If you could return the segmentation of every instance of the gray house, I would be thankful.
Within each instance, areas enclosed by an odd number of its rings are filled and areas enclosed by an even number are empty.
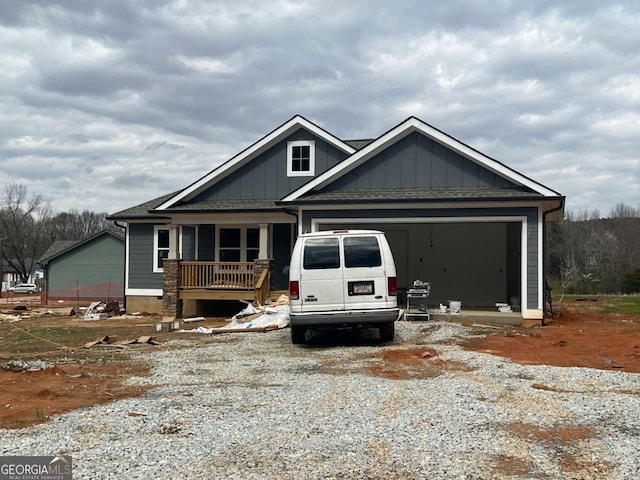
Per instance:
[[[113,231],[105,230],[82,241],[57,241],[47,250],[39,262],[44,267],[47,302],[66,301],[73,302],[80,301],[84,303],[94,301],[107,300],[124,300],[124,236]]]
[[[295,116],[237,155],[181,190],[111,215],[109,219],[126,224],[126,257],[125,290],[127,309],[157,311],[169,316],[200,314],[210,299],[256,299],[262,301],[275,291],[287,289],[287,267],[296,233],[337,228],[367,228],[384,230],[391,244],[398,270],[398,287],[408,289],[416,279],[432,282],[430,301],[434,304],[460,300],[464,308],[495,309],[495,302],[519,303],[523,320],[542,320],[544,311],[545,243],[546,223],[562,220],[565,197],[412,116],[374,140],[343,141],[301,116]]]

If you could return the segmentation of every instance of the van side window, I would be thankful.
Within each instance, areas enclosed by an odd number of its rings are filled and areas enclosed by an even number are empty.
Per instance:
[[[307,239],[304,245],[303,262],[303,268],[308,270],[315,269],[335,269],[340,267],[340,263],[339,242],[338,238],[314,238]]]
[[[376,267],[382,265],[380,249],[377,238],[372,236],[358,236],[356,237],[344,237],[344,244],[345,265],[347,268],[358,267]]]

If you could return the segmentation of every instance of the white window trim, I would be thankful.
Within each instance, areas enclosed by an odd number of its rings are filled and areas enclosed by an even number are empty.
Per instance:
[[[299,141],[291,141],[287,142],[287,177],[298,177],[315,176],[315,141],[311,140],[301,140]],[[303,171],[293,171],[292,166],[293,156],[292,158],[293,147],[298,147],[300,146],[308,146],[310,151],[309,156],[309,170]]]
[[[160,250],[158,246],[158,233],[160,230],[164,230],[168,231],[170,227],[166,226],[154,225],[153,250],[153,273],[163,273],[163,266],[158,264],[158,251]],[[169,251],[169,247],[167,247],[166,250]]]

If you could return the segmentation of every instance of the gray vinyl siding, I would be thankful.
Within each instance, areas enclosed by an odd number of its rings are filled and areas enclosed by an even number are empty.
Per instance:
[[[139,224],[131,223],[128,228],[129,232],[129,279],[128,287],[134,289],[162,289],[162,273],[153,273],[153,255],[154,225],[150,224]]]
[[[424,218],[424,222],[428,223],[430,219],[435,219],[442,217],[517,217],[527,216],[527,290],[526,295],[528,308],[542,308],[542,305],[538,305],[538,275],[541,267],[538,261],[538,209],[534,207],[524,208],[467,209],[463,208],[455,209],[442,209],[424,210],[416,209],[394,210],[324,210],[304,211],[302,217],[302,224],[299,232],[309,232],[311,228],[311,221],[329,218],[335,219],[354,218],[358,219],[355,223],[362,223],[361,219],[369,219],[374,220],[381,217],[397,219],[397,223],[402,223],[402,218]]]
[[[542,268],[539,264],[538,259],[538,219],[537,210],[534,210],[527,218],[527,303],[530,308],[537,308],[538,304],[538,274],[542,275]],[[541,304],[539,308],[544,307]]]
[[[493,187],[512,186],[512,183],[472,161],[417,132],[413,132],[338,180],[326,187],[325,191],[333,191],[343,189],[398,188],[414,188],[418,187],[431,188],[454,187]]]
[[[261,200],[280,199],[314,178],[310,176],[306,177],[287,177],[287,142],[301,140],[315,140],[315,176],[317,176],[346,158],[347,154],[338,149],[304,129],[299,129],[287,138],[261,154],[214,186],[195,197],[192,202],[218,200]]]
[[[274,263],[273,286],[275,290],[284,290],[288,289],[288,270],[292,248],[292,224],[273,224],[273,255]]]
[[[102,235],[93,240],[74,249],[52,260],[47,267],[47,288],[49,292],[54,292],[110,283],[114,284],[113,296],[122,294],[121,290],[124,278],[124,241],[116,238],[111,235]]]
[[[200,225],[198,232],[198,260],[203,261],[215,261],[215,225],[211,224],[207,224],[205,225]]]
[[[192,226],[182,226],[182,238],[181,242],[182,248],[182,258],[186,260],[196,260],[196,228]]]

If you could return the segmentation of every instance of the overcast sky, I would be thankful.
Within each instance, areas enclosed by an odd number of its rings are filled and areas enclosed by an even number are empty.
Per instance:
[[[407,0],[329,1],[83,0],[0,0],[0,184],[17,181],[51,202],[54,211],[85,210],[112,213],[184,187],[298,113],[343,139],[374,138],[412,115],[567,196],[567,210],[598,209],[603,217],[619,202],[640,208],[640,8],[638,0],[615,2],[592,0],[527,0],[443,1]]]

